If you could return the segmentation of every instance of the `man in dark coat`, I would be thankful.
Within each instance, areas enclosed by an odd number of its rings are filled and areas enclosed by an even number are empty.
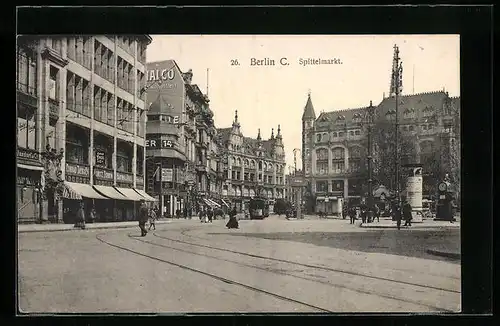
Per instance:
[[[351,206],[348,210],[348,212],[350,219],[350,224],[354,224],[355,223],[356,215],[356,210],[355,206]]]
[[[227,224],[226,225],[227,228],[232,229],[230,228],[234,228],[238,229],[239,228],[239,224],[236,218],[237,213],[236,208],[236,206],[234,206],[232,210],[229,213],[229,220]]]
[[[401,218],[402,220],[401,214],[401,210],[397,201],[394,201],[392,207],[392,214],[397,223],[397,227],[399,231],[400,230],[401,224]]]
[[[407,200],[405,200],[403,206],[402,211],[403,209],[403,217],[405,221],[404,227],[405,226],[411,226],[412,214],[412,208],[410,204]]]
[[[213,222],[213,217],[214,213],[211,207],[208,207],[207,212],[208,221],[211,223]]]
[[[149,214],[149,210],[145,201],[146,200],[141,200],[141,205],[139,211],[139,217],[138,219],[139,223],[139,227],[141,230],[141,236],[145,236],[147,233],[146,227],[145,227],[147,220],[148,222]]]

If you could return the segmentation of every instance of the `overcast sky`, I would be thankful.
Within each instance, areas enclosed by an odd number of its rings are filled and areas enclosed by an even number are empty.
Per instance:
[[[183,71],[193,69],[193,83],[197,84],[203,92],[207,92],[207,69],[209,69],[208,82],[208,92],[217,128],[229,127],[234,119],[234,111],[237,110],[244,136],[256,137],[259,127],[263,138],[269,138],[273,127],[276,135],[278,123],[281,127],[288,165],[293,165],[293,148],[301,148],[301,118],[309,89],[317,116],[322,111],[329,111],[359,107],[368,105],[371,99],[375,105],[382,100],[384,92],[388,95],[394,43],[398,45],[403,66],[403,93],[409,94],[446,89],[452,96],[460,96],[459,46],[459,35],[332,36],[328,35],[300,36],[288,35],[278,36],[256,35],[152,35],[153,40],[147,50],[147,62],[174,59]],[[342,64],[300,66],[300,58],[338,59]],[[275,66],[250,66],[251,58],[262,59],[267,58],[275,60]],[[288,65],[280,66],[280,59],[286,57]],[[231,60],[238,60],[239,65],[231,65]]]

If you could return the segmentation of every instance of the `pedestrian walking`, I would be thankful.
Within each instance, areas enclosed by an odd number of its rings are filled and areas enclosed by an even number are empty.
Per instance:
[[[380,207],[379,209],[378,205],[374,205],[374,220],[376,217],[377,221],[378,222],[379,222],[380,212]]]
[[[149,209],[149,226],[148,230],[151,230],[152,227],[154,231],[155,229],[156,231],[155,221],[156,223],[156,211],[155,213],[154,209]]]
[[[348,212],[350,219],[350,224],[354,224],[356,219],[356,208],[353,206],[349,208]]]
[[[229,220],[226,226],[229,229],[234,228],[238,229],[239,228],[239,224],[236,218],[237,213],[236,208],[236,206],[234,206],[232,210],[229,213]]]
[[[82,199],[79,204],[79,207],[76,214],[76,220],[75,227],[82,228],[80,229],[84,229],[86,228],[85,223],[85,218],[84,203]]]
[[[199,212],[200,222],[202,223],[206,223],[208,221],[207,218],[207,214],[204,207],[202,207]]]
[[[362,224],[366,223],[367,217],[367,206],[365,204],[361,204],[360,208],[360,212],[362,221]]]
[[[89,223],[94,223],[96,219],[96,211],[94,207],[92,207],[89,214]]]
[[[409,202],[405,199],[404,202],[402,211],[405,222],[404,226],[411,226],[412,214],[412,208]]]
[[[148,211],[149,211],[147,206],[145,200],[141,200],[141,206],[140,206],[138,222],[139,222],[139,227],[141,231],[141,236],[144,237],[148,232],[145,227],[146,223],[148,220]]]
[[[401,210],[396,200],[393,204],[392,209],[392,215],[396,221],[397,223],[397,229],[400,230],[401,225],[401,221],[402,217],[401,214]]]
[[[214,213],[212,209],[212,208],[209,207],[207,211],[207,214],[208,220],[211,224],[213,220],[213,218]]]

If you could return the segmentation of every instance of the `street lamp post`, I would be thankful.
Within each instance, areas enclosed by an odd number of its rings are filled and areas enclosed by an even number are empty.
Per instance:
[[[400,204],[400,200],[399,169],[399,127],[399,116],[398,112],[399,106],[399,101],[400,82],[402,71],[402,63],[399,62],[399,56],[396,58],[397,62],[397,70],[394,77],[395,79],[395,171],[396,193],[398,204]]]
[[[368,109],[368,157],[367,155],[368,163],[368,209],[369,215],[368,220],[370,221],[372,220],[373,206],[373,178],[372,173],[373,175],[372,159],[373,161],[372,152],[372,126],[373,120],[374,108],[371,100]]]

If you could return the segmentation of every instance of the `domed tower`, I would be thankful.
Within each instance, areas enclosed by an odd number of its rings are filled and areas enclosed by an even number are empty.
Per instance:
[[[232,129],[230,135],[229,140],[232,150],[239,151],[242,149],[243,145],[243,136],[240,129],[240,124],[238,120],[238,112],[236,109],[235,114],[235,118],[232,125]]]
[[[311,131],[314,129],[314,124],[316,117],[314,109],[311,98],[311,94],[309,91],[307,100],[302,117],[302,148],[301,152],[302,156],[302,169],[307,177],[312,171],[311,153],[312,149],[311,147],[312,141],[313,136]]]
[[[278,125],[277,134],[275,138],[273,134],[272,137],[274,139],[273,148],[276,160],[284,160],[284,146],[282,138],[280,125]]]

